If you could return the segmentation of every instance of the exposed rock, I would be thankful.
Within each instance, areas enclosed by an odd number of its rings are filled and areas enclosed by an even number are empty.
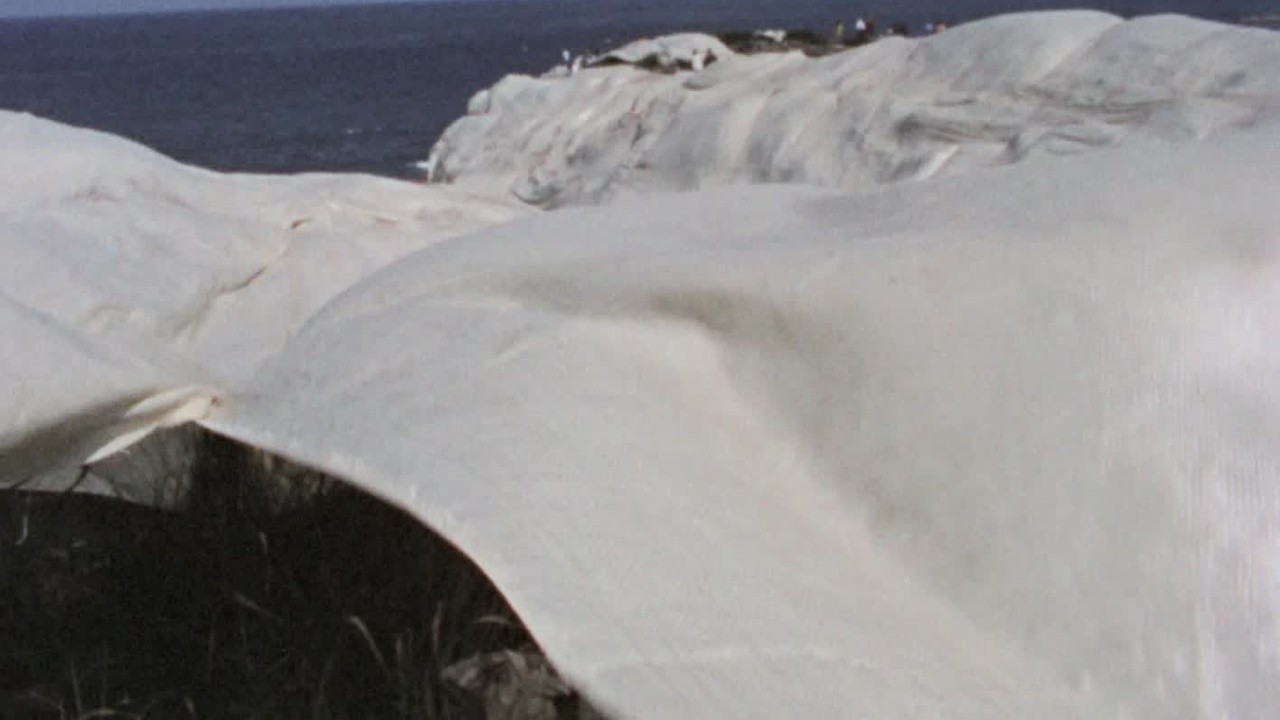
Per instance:
[[[594,715],[579,714],[579,701],[570,687],[561,680],[543,655],[535,651],[524,652],[507,650],[473,657],[446,668],[444,675],[446,681],[453,684],[473,699],[478,720],[586,720]]]

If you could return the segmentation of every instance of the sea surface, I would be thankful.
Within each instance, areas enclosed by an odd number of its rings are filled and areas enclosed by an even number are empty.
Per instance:
[[[411,178],[441,132],[463,112],[467,98],[509,73],[541,73],[558,62],[562,49],[580,52],[611,47],[637,37],[687,29],[711,31],[773,27],[828,30],[836,20],[873,15],[882,28],[895,21],[918,27],[928,20],[960,21],[1005,11],[1066,6],[1090,6],[1128,15],[1170,11],[1226,20],[1269,11],[1277,0],[1052,1],[956,0],[705,0],[461,0],[449,2],[319,9],[243,11],[50,19],[0,20],[0,108],[27,112],[132,138],[182,161],[220,170],[262,172],[355,171]]]

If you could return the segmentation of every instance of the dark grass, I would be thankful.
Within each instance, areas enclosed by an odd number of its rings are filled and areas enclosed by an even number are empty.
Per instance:
[[[488,688],[450,683],[459,663],[503,651],[524,666],[542,660],[532,639],[488,580],[464,555],[405,513],[343,483],[272,458],[207,432],[195,436],[187,495],[176,510],[155,510],[103,497],[5,491],[0,497],[0,719],[113,717],[136,718],[404,719],[485,718],[495,711],[483,706]],[[577,718],[577,701],[567,689],[548,691],[540,710],[512,717]]]
[[[718,39],[735,52],[748,55],[752,54],[793,51],[798,50],[811,57],[818,57],[865,45],[875,40],[870,34],[852,32],[840,38],[824,35],[808,29],[792,29],[786,31],[786,39],[780,44],[757,35],[755,31],[728,31],[717,34]]]

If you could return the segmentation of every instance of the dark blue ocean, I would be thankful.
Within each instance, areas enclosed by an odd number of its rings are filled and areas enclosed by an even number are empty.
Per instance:
[[[652,34],[685,29],[719,30],[773,27],[827,29],[837,20],[869,13],[883,26],[898,21],[917,26],[927,20],[957,21],[1017,9],[1090,5],[1122,14],[1170,11],[1228,20],[1273,9],[1279,0],[1140,0],[1055,2],[1038,0],[718,0],[476,0],[454,2],[296,10],[245,11],[36,20],[0,20],[0,108],[24,111],[133,138],[182,161],[222,170],[266,172],[359,171],[410,177],[444,128],[462,113],[468,96],[511,72],[539,73],[557,63],[562,48],[585,51]]]

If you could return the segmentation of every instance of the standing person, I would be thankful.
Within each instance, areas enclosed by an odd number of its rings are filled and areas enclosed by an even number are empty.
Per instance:
[[[855,19],[854,28],[855,32],[854,39],[856,43],[860,45],[868,42],[871,38],[869,33],[867,21],[864,17],[860,16]]]

